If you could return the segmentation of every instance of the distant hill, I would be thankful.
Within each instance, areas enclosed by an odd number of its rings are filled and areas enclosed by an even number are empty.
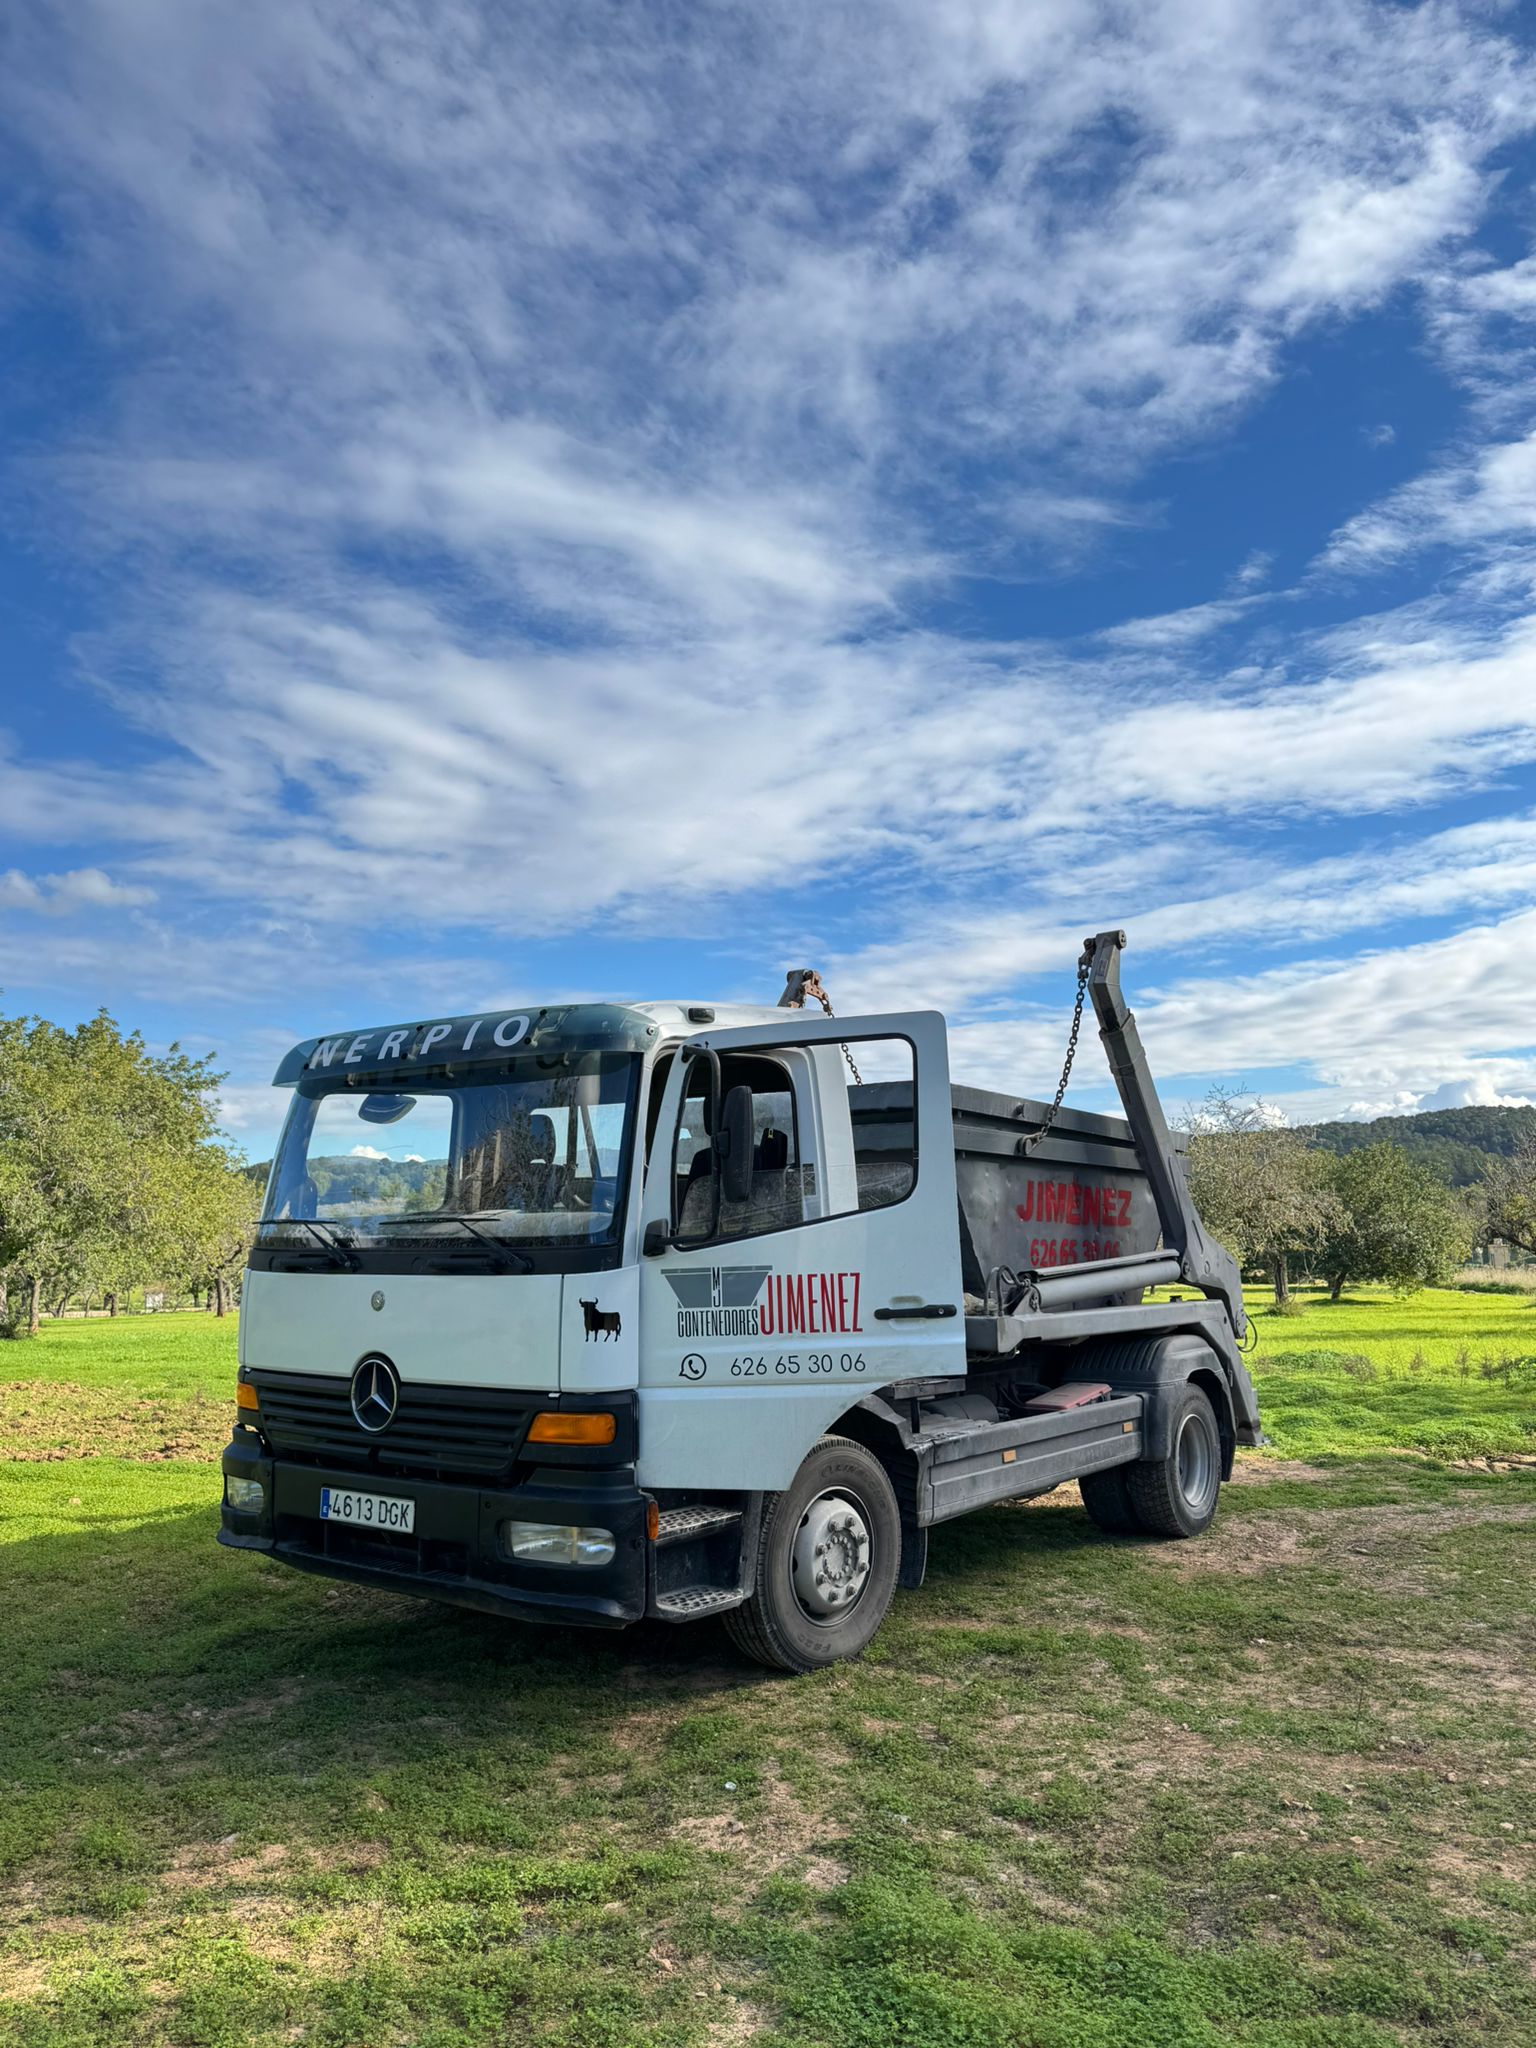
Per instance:
[[[314,1157],[308,1162],[321,1204],[345,1199],[355,1201],[362,1207],[388,1206],[427,1207],[441,1197],[446,1162],[374,1160],[347,1155]],[[248,1176],[264,1187],[270,1170],[270,1161],[246,1167]]]
[[[1300,1133],[1320,1148],[1343,1155],[1376,1143],[1389,1142],[1417,1156],[1451,1187],[1470,1186],[1484,1179],[1490,1158],[1510,1156],[1522,1134],[1536,1132],[1536,1108],[1467,1107],[1381,1118],[1365,1122],[1330,1122],[1302,1128]]]

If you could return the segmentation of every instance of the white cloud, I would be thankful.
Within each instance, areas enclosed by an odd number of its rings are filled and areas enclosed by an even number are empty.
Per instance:
[[[1232,971],[1149,989],[1127,962],[1126,981],[1153,1068],[1169,1098],[1180,1095],[1179,1077],[1223,1074],[1241,1083],[1269,1069],[1308,1068],[1316,1078],[1303,1099],[1267,1089],[1293,1122],[1338,1114],[1343,1105],[1407,1099],[1417,1104],[1441,1087],[1447,1072],[1478,1076],[1501,1097],[1536,1096],[1536,1057],[1527,966],[1536,937],[1536,909],[1526,909],[1495,925],[1469,928],[1450,936],[1340,961],[1311,961],[1255,973]],[[1046,1091],[1060,1065],[1066,1008],[1060,1003],[1025,1020],[967,1024],[952,1033],[952,1063],[961,1078],[1024,1092]],[[1076,1072],[1074,1087],[1104,1087],[1103,1065],[1090,1054]]]
[[[271,1087],[253,1083],[226,1083],[220,1087],[218,1098],[219,1122],[226,1132],[236,1137],[250,1129],[265,1130],[280,1118],[285,1102]]]
[[[1308,962],[1255,974],[1178,983],[1138,1006],[1149,1043],[1156,1041],[1163,1064],[1177,1072],[1199,1071],[1217,1057],[1228,1072],[1306,1060],[1328,1084],[1351,1091],[1404,1088],[1423,1096],[1440,1085],[1445,1072],[1472,1066],[1503,1092],[1524,1092],[1536,1077],[1536,1029],[1531,1012],[1529,964],[1536,939],[1536,908],[1527,908],[1495,924],[1469,927],[1441,938],[1337,961]],[[1496,1060],[1478,1056],[1503,1046],[1519,1049]]]
[[[1266,550],[1253,550],[1231,577],[1231,587],[1237,591],[1251,591],[1266,583],[1269,579],[1274,563],[1273,553]]]
[[[1179,648],[1204,637],[1241,618],[1253,600],[1247,597],[1212,601],[1170,613],[1130,620],[1103,630],[1100,637],[1113,646],[1154,651]]]
[[[1348,174],[1322,178],[1312,187],[1294,219],[1290,246],[1271,274],[1264,289],[1278,302],[1291,305],[1344,304],[1381,294],[1446,238],[1469,231],[1479,213],[1483,184],[1468,156],[1468,135],[1447,130],[1427,137],[1423,160],[1398,180],[1383,180],[1378,166],[1375,175]]]
[[[196,757],[195,771],[79,773],[13,764],[8,781],[13,831],[54,832],[65,796],[77,828],[133,846],[133,883],[263,905],[317,928],[370,918],[380,901],[417,924],[545,931],[608,908],[653,929],[688,899],[876,865],[888,880],[1026,864],[1036,883],[1066,856],[1082,874],[1085,830],[1106,876],[1140,862],[1148,841],[1226,818],[1336,813],[1357,818],[1484,784],[1536,756],[1536,625],[1520,621],[1477,637],[1414,612],[1374,621],[1339,651],[1292,640],[1291,669],[1198,678],[1164,672],[1152,650],[1117,649],[1114,656],[964,645],[913,632],[868,633],[852,642],[714,634],[684,645],[559,651],[529,643],[480,647],[423,602],[335,589],[326,614],[223,598],[166,660],[189,677],[188,693],[134,704],[154,735]],[[284,816],[277,792],[302,792],[302,807]]]
[[[0,874],[0,909],[31,911],[53,917],[65,917],[91,910],[114,910],[144,906],[154,901],[154,892],[144,887],[115,883],[100,868],[88,867],[63,873],[30,876],[14,868]]]
[[[351,1148],[348,1156],[374,1161],[386,1160],[390,1156],[384,1151],[364,1145],[359,1145]]]
[[[1485,1074],[1473,1074],[1444,1082],[1418,1099],[1416,1107],[1420,1112],[1472,1106],[1515,1107],[1532,1106],[1528,1096],[1504,1094]]]
[[[1488,916],[1524,899],[1524,847],[1496,848],[1458,885],[1448,858],[1312,872],[1264,850],[1277,820],[1377,816],[1487,786],[1536,756],[1536,643],[1530,623],[1418,613],[1365,622],[1330,643],[1262,637],[1262,551],[1205,603],[1122,623],[1085,649],[984,643],[914,626],[914,599],[996,574],[1029,548],[1109,547],[1154,518],[1132,495],[1149,457],[1193,446],[1272,385],[1302,335],[1429,275],[1462,325],[1526,301],[1522,272],[1476,278],[1460,255],[1504,146],[1534,120],[1530,69],[1482,18],[1444,5],[1230,8],[884,4],[858,19],[792,5],[712,10],[705,28],[621,10],[598,39],[556,10],[257,10],[227,0],[27,12],[0,78],[0,107],[61,227],[31,270],[113,339],[117,386],[74,447],[23,468],[37,531],[87,546],[145,592],[79,658],[133,743],[110,762],[15,751],[5,762],[7,827],[31,843],[108,850],[112,868],[0,883],[11,909],[159,907],[134,956],[95,930],[61,932],[46,971],[86,981],[110,957],[135,985],[212,991],[228,968],[183,935],[237,918],[241,984],[295,1000],[328,982],[374,991],[366,933],[382,916],[414,933],[672,929],[680,907],[829,876],[891,903],[893,891],[941,884],[956,910],[955,976],[979,1005],[1076,947],[1083,903],[1138,906],[1158,945],[1220,930],[1219,872],[1246,913],[1286,904],[1317,934],[1443,901]],[[1404,531],[1524,532],[1533,480],[1513,426],[1454,482],[1379,510],[1349,545],[1378,560]],[[865,989],[928,977],[911,941],[862,948],[847,978]],[[987,929],[986,905],[1006,889],[1042,913]],[[482,962],[429,960],[421,982],[475,984]],[[1238,668],[1215,660],[1215,629],[1253,625]]]
[[[921,1002],[964,1017],[978,1004],[1003,999],[1041,973],[1067,980],[1087,931],[1124,925],[1131,937],[1128,973],[1140,974],[1142,960],[1200,959],[1230,948],[1235,934],[1263,931],[1293,950],[1376,929],[1494,914],[1536,902],[1536,813],[1521,813],[1310,862],[1284,862],[1263,851],[1209,836],[1201,845],[1134,843],[1099,867],[1070,859],[1036,876],[1028,910],[1004,902],[912,912],[902,941],[826,951],[821,962],[844,1007],[882,1011]],[[1203,886],[1179,894],[1192,867]]]
[[[1536,429],[1517,440],[1486,445],[1468,459],[1428,472],[1348,521],[1332,536],[1318,563],[1321,569],[1348,573],[1373,568],[1432,545],[1485,543],[1509,537],[1525,537],[1536,530],[1536,433]]]

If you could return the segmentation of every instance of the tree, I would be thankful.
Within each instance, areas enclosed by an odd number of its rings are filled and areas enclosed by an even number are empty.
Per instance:
[[[1536,1131],[1526,1130],[1518,1138],[1510,1156],[1492,1161],[1486,1176],[1486,1209],[1488,1234],[1529,1253],[1536,1254]]]
[[[174,1044],[165,1055],[152,1055],[139,1034],[123,1034],[105,1011],[71,1031],[37,1018],[0,1018],[0,1269],[17,1285],[27,1303],[26,1327],[35,1334],[45,1290],[51,1299],[88,1285],[93,1292],[119,1290],[130,1278],[160,1274],[185,1238],[184,1204],[189,1183],[213,1156],[227,1173],[229,1162],[213,1143],[216,1116],[213,1095],[220,1078],[208,1061],[189,1058]]]
[[[164,1265],[164,1276],[209,1289],[214,1312],[222,1318],[231,1304],[234,1278],[245,1263],[262,1200],[262,1190],[243,1171],[240,1164],[218,1146],[204,1146],[188,1168],[179,1205],[180,1239]]]
[[[1466,1204],[1440,1182],[1432,1169],[1391,1143],[1378,1143],[1332,1160],[1332,1185],[1338,1211],[1318,1261],[1336,1301],[1349,1281],[1377,1280],[1405,1292],[1443,1280],[1468,1256],[1472,1240],[1471,1218]]]
[[[1274,1122],[1264,1104],[1214,1088],[1188,1124],[1187,1172],[1191,1193],[1206,1224],[1245,1267],[1263,1266],[1273,1278],[1277,1303],[1289,1300],[1289,1263],[1292,1256],[1319,1250],[1338,1219],[1338,1203],[1330,1185],[1330,1160],[1308,1146],[1298,1133]]]

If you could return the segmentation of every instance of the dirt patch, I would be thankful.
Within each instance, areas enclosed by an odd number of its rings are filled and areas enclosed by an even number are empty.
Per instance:
[[[657,1706],[630,1710],[613,1724],[611,1739],[618,1748],[633,1756],[647,1758],[658,1755],[676,1722],[676,1709],[670,1706]]]
[[[279,1842],[239,1851],[236,1837],[230,1836],[217,1841],[186,1844],[175,1852],[160,1881],[171,1892],[216,1892],[228,1888],[248,1890],[305,1868],[329,1874],[362,1875],[376,1868],[386,1860],[386,1846],[376,1842],[354,1842],[344,1845],[294,1850]]]
[[[765,2032],[770,2023],[768,2015],[760,2007],[740,2000],[733,2012],[710,2022],[706,2030],[705,2040],[709,2048],[739,2048],[739,2044],[753,2040]]]
[[[1463,1905],[1474,1905],[1476,1889],[1492,1875],[1506,1881],[1522,1882],[1527,1879],[1531,1865],[1530,1857],[1502,1844],[1490,1853],[1490,1845],[1478,1845],[1475,1851],[1463,1844],[1446,1841],[1435,1845],[1427,1857],[1427,1869],[1436,1888]]]
[[[379,1901],[328,1903],[321,1911],[272,1894],[253,1894],[230,1903],[227,1917],[246,1949],[267,1962],[303,1965],[306,1970],[338,1975],[365,1953],[373,1959],[390,1940],[392,1909]]]
[[[827,1852],[828,1823],[806,1807],[783,1776],[776,1761],[772,1760],[764,1767],[762,1796],[747,1818],[732,1812],[686,1817],[669,1830],[673,1838],[710,1853],[727,1855],[755,1883],[780,1874],[795,1876],[818,1891],[829,1892],[847,1880],[847,1867]]]
[[[51,1965],[47,1959],[35,1957],[24,1958],[0,1955],[0,1998],[21,2002],[39,1998],[48,1990]]]
[[[221,1842],[188,1844],[176,1852],[168,1869],[163,1873],[161,1881],[171,1891],[199,1891],[220,1889],[226,1886],[248,1887],[269,1877],[289,1863],[289,1850],[282,1844],[269,1844],[252,1853],[236,1856],[230,1853],[234,1837]]]
[[[1053,1509],[1081,1507],[1081,1493],[1076,1481],[1068,1481],[1046,1493],[1021,1500],[998,1504],[1015,1511],[1030,1511],[1038,1509]]]
[[[1242,1485],[1260,1485],[1279,1481],[1300,1482],[1323,1482],[1330,1476],[1325,1470],[1302,1461],[1267,1457],[1258,1453],[1245,1453],[1240,1451],[1235,1460],[1231,1483]]]
[[[114,1764],[132,1763],[153,1753],[166,1762],[217,1742],[231,1726],[268,1721],[294,1708],[303,1696],[303,1687],[291,1681],[251,1698],[230,1702],[220,1708],[206,1708],[193,1703],[165,1710],[126,1709],[109,1722],[86,1727],[81,1734],[93,1755],[106,1756]]]
[[[1422,1540],[1480,1524],[1508,1525],[1536,1520],[1536,1504],[1464,1504],[1441,1509],[1393,1505],[1323,1511],[1290,1508],[1218,1519],[1197,1543],[1146,1547],[1148,1560],[1186,1577],[1215,1571],[1224,1575],[1252,1575],[1295,1563],[1320,1564],[1368,1576],[1378,1591],[1419,1591],[1427,1575],[1439,1575],[1448,1568],[1423,1555]]]
[[[141,1398],[122,1388],[89,1388],[68,1382],[22,1381],[0,1384],[0,1458],[12,1462],[54,1462],[110,1456],[137,1462],[216,1461],[228,1439],[232,1409],[228,1397],[197,1394],[188,1398]]]

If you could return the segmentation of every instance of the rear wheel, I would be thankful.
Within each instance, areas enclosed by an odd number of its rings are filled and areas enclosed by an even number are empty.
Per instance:
[[[1078,1481],[1085,1510],[1098,1527],[1109,1533],[1123,1534],[1138,1531],[1141,1527],[1129,1497],[1126,1481],[1127,1466],[1118,1466],[1108,1470],[1084,1475]]]
[[[897,1502],[885,1470],[868,1450],[846,1438],[827,1437],[810,1453],[787,1490],[764,1500],[753,1596],[724,1617],[727,1632],[742,1651],[765,1665],[802,1673],[859,1654],[870,1640],[890,1605],[900,1563],[901,1527]]]
[[[1207,1395],[1197,1385],[1185,1384],[1173,1413],[1168,1456],[1159,1460],[1141,1460],[1124,1468],[1127,1497],[1139,1526],[1150,1533],[1185,1538],[1201,1534],[1215,1516],[1222,1474],[1221,1440],[1215,1412]]]

